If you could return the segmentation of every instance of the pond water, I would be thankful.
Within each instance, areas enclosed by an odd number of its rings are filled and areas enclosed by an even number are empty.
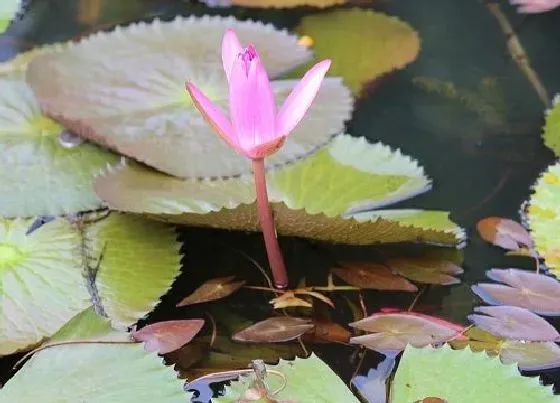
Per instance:
[[[483,1],[471,0],[462,1],[434,0],[415,2],[404,0],[380,0],[360,5],[400,17],[419,32],[423,44],[419,58],[405,69],[391,74],[371,87],[358,99],[352,119],[347,126],[348,133],[392,146],[417,159],[435,183],[431,191],[390,207],[450,210],[452,219],[466,229],[469,239],[464,251],[462,284],[446,287],[428,287],[415,305],[415,311],[436,315],[458,323],[466,323],[466,317],[479,302],[469,287],[484,278],[484,271],[492,267],[521,267],[532,263],[523,258],[505,258],[503,252],[480,239],[473,228],[477,221],[487,216],[501,216],[519,220],[519,210],[538,174],[554,161],[554,154],[544,146],[540,137],[545,107],[531,84],[508,53],[505,35]],[[232,14],[241,19],[250,18],[271,22],[279,27],[294,28],[302,16],[323,11],[304,8],[292,10],[250,10],[239,8],[212,9],[193,1],[155,0],[88,1],[36,0],[31,2],[24,18],[10,28],[0,44],[0,57],[5,60],[32,46],[71,39],[88,32],[135,20],[168,19],[176,15]],[[187,228],[182,231],[186,252],[183,273],[149,320],[179,319],[211,314],[223,330],[236,321],[264,319],[270,311],[270,294],[244,289],[224,302],[209,306],[175,309],[174,304],[208,278],[240,273],[253,284],[264,285],[262,276],[244,254],[267,265],[259,235]],[[504,3],[502,9],[516,30],[550,98],[560,90],[560,10],[533,17],[522,17]],[[326,272],[335,258],[398,255],[421,252],[422,247],[406,245],[379,247],[342,247],[294,239],[281,239],[292,279],[305,277],[308,284],[324,284]],[[256,347],[228,349],[225,341],[214,362],[204,361],[205,347],[200,345],[170,356],[187,375],[199,374],[195,368],[210,367],[224,369],[244,365],[251,354],[275,358],[275,354],[288,357],[297,351],[297,345],[281,351],[268,346],[260,350]],[[356,347],[336,344],[306,346],[315,351],[347,382],[357,369],[359,360]],[[422,87],[418,81],[423,77],[454,83],[457,87],[476,94],[488,107],[486,113],[470,109],[459,100],[444,97]],[[364,294],[369,313],[386,306],[408,308],[415,295],[371,291]],[[342,296],[336,296],[337,308],[332,315],[336,322],[345,323],[352,321],[352,315]],[[380,356],[370,351],[361,365],[361,374],[377,362]],[[545,371],[542,379],[548,383],[560,381],[560,371]],[[4,370],[0,379],[5,380],[14,357],[2,359]],[[87,13],[98,13],[90,24]],[[499,117],[492,120],[485,113]],[[218,331],[218,337],[228,336]]]

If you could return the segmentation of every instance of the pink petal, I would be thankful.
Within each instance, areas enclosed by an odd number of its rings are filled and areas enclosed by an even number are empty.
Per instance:
[[[328,59],[318,63],[310,69],[292,91],[281,108],[276,118],[276,130],[277,134],[284,137],[288,135],[297,125],[301,121],[308,109],[311,105],[332,62]]]
[[[196,108],[200,111],[205,120],[225,142],[237,151],[241,152],[231,124],[223,112],[192,83],[188,81],[186,88],[190,95]]]
[[[227,77],[228,81],[230,80],[230,75],[234,62],[238,56],[242,51],[242,46],[239,41],[235,33],[232,29],[227,29],[223,37],[222,44],[222,57],[223,67]]]
[[[259,158],[264,151],[268,156],[278,148],[278,143],[283,140],[275,135],[275,106],[274,95],[265,69],[254,47],[250,46],[234,62],[230,78],[230,111],[233,127],[240,147],[246,155],[252,158]]]

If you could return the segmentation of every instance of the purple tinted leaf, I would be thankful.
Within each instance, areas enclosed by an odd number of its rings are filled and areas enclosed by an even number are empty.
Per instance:
[[[527,309],[513,306],[492,306],[488,307],[476,307],[475,311],[485,315],[479,315],[475,314],[469,315],[468,319],[475,324],[484,330],[494,335],[514,340],[537,341],[555,341],[559,339],[560,335],[553,326],[543,319]]]
[[[509,285],[481,283],[472,287],[473,292],[483,299],[486,303],[494,305],[508,305],[522,307],[541,315],[554,316],[560,315],[560,284],[556,279],[543,275],[516,269],[492,269],[487,272],[487,276],[493,280],[500,281]]]
[[[369,369],[367,376],[355,376],[351,382],[356,388],[363,399],[370,403],[386,403],[387,395],[387,386],[386,382],[395,366],[395,356],[387,356],[387,358],[378,364],[377,369]]]

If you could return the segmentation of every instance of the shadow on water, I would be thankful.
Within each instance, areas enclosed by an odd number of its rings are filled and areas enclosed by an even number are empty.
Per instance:
[[[540,138],[544,106],[507,51],[505,37],[495,19],[482,2],[471,0],[458,3],[445,0],[414,2],[403,0],[380,0],[370,7],[401,17],[419,31],[422,41],[420,58],[407,68],[392,75],[359,99],[348,132],[396,147],[419,160],[434,181],[433,191],[393,206],[450,210],[452,218],[467,230],[470,240],[465,250],[463,283],[455,286],[428,288],[414,309],[462,323],[478,302],[469,286],[484,277],[484,271],[492,267],[515,267],[527,264],[525,260],[504,257],[503,252],[483,242],[473,231],[474,224],[481,218],[494,215],[518,219],[518,211],[538,173],[554,160],[552,153],[544,147]],[[178,14],[233,14],[240,19],[253,18],[271,22],[280,27],[294,27],[301,16],[317,11],[303,8],[289,11],[249,11],[238,8],[212,10],[194,2],[166,0],[87,1],[34,0],[21,20],[14,24],[0,40],[0,57],[3,61],[34,45],[67,40],[87,33],[136,20],[168,19]],[[239,250],[261,262],[266,262],[260,236],[190,228],[182,231],[186,252],[183,271],[175,286],[152,315],[151,320],[176,319],[211,315],[218,323],[218,333],[240,326],[231,319],[238,316],[240,321],[263,319],[270,313],[269,294],[244,289],[223,303],[177,309],[173,306],[206,279],[236,274],[255,285],[264,285],[263,277]],[[327,245],[296,239],[283,239],[283,243],[293,282],[305,277],[307,284],[325,285],[327,271],[337,259],[374,257],[414,253],[418,247],[403,245],[361,248]],[[546,88],[551,95],[560,90],[560,76],[557,72],[560,64],[560,10],[536,17],[523,18],[504,6]],[[350,346],[327,344],[311,347],[348,381],[357,366],[356,349]],[[370,313],[385,306],[408,308],[414,294],[367,292],[365,303]],[[334,296],[337,307],[332,314],[336,322],[345,323],[352,321],[351,309],[342,297]],[[190,349],[192,368],[211,367],[203,353]],[[361,372],[379,360],[375,353],[368,353]],[[542,378],[547,382],[558,380],[559,371],[547,371]],[[456,89],[454,96],[442,94],[440,89],[448,84]],[[189,372],[184,353],[177,366]],[[286,352],[288,356],[299,351],[296,346]],[[12,362],[8,358],[3,360],[6,370]],[[228,363],[217,360],[216,368]],[[246,365],[247,356],[238,362]]]

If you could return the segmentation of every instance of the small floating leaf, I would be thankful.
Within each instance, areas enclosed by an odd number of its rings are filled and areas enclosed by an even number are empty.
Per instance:
[[[421,258],[395,258],[387,260],[386,263],[392,270],[409,279],[417,282],[429,284],[450,285],[457,284],[461,282],[458,278],[453,277],[463,273],[463,269],[453,262],[445,260],[432,258]]]
[[[469,320],[484,330],[494,335],[514,340],[537,341],[556,341],[560,340],[560,335],[554,327],[545,320],[524,308],[512,306],[493,306],[487,307],[475,307],[475,311],[484,315],[474,314],[468,316]]]
[[[280,316],[270,318],[252,325],[233,335],[232,339],[236,341],[245,342],[263,343],[282,342],[293,340],[314,328],[314,324],[309,320],[303,318]]]
[[[196,304],[218,300],[226,297],[232,294],[241,288],[247,281],[233,281],[236,276],[228,276],[219,278],[211,279],[205,282],[190,295],[177,304],[177,307],[179,307]]]
[[[481,237],[488,242],[505,249],[514,250],[525,247],[531,249],[533,246],[533,242],[528,232],[521,224],[509,219],[497,217],[489,217],[481,220],[477,223],[477,229]]]
[[[398,313],[376,313],[361,320],[350,324],[350,326],[371,333],[364,335],[352,337],[350,343],[360,344],[370,349],[386,354],[396,354],[405,348],[407,344],[419,346],[442,343],[455,338],[461,337],[464,329],[460,326],[435,317],[411,312],[402,312]]]
[[[190,320],[177,320],[160,322],[148,325],[132,333],[135,340],[144,342],[145,349],[148,353],[155,351],[160,354],[165,354],[178,349],[192,340],[197,333],[201,330],[204,324],[204,320],[198,319]]]
[[[369,10],[356,8],[336,10],[328,13],[313,14],[305,17],[296,29],[300,34],[312,37],[314,42],[313,49],[316,59],[330,58],[332,62],[329,74],[341,76],[345,82],[352,90],[354,94],[358,94],[366,83],[384,74],[394,70],[403,68],[417,58],[420,48],[420,41],[417,33],[411,26],[397,18]]]
[[[453,350],[446,344],[439,348],[426,347],[418,349],[411,346],[407,347],[401,359],[391,386],[391,403],[409,403],[429,397],[437,397],[452,403],[495,402],[521,403],[534,402],[551,403],[560,401],[560,397],[553,395],[552,386],[542,386],[538,377],[522,377],[515,365],[504,365],[497,359],[488,357],[485,353],[474,353],[468,348],[461,350]]]
[[[495,336],[475,326],[464,332],[469,340],[454,340],[449,342],[454,348],[459,349],[465,348],[468,344],[472,351],[485,351],[490,355],[499,355],[503,363],[507,364],[512,363],[516,363],[520,370],[532,371],[537,370],[544,370],[552,368],[560,367],[560,348],[555,342],[529,342],[509,340]]]
[[[368,289],[402,291],[413,292],[419,291],[414,284],[410,283],[407,279],[396,274],[389,268],[380,264],[365,262],[341,262],[340,267],[336,267],[330,270],[335,274],[351,285],[359,288]]]
[[[166,367],[160,358],[154,354],[145,352],[142,346],[136,343],[102,344],[71,344],[52,346],[36,353],[24,365],[0,390],[0,403],[31,402],[51,403],[70,402],[91,402],[184,403],[190,394],[185,395],[181,381],[170,367]],[[91,311],[65,327],[63,336],[56,336],[52,339],[62,340],[83,339],[101,337],[103,325],[108,333],[112,331],[108,323]]]
[[[269,392],[280,391],[273,396],[274,401],[283,402],[306,403],[331,402],[360,403],[339,377],[322,361],[313,353],[306,359],[297,358],[293,361],[280,360],[277,365],[266,365],[267,373],[266,382]],[[224,396],[212,400],[213,403],[239,403],[241,398],[245,395],[246,391],[252,387],[256,378],[254,374],[243,376],[225,388]]]
[[[486,274],[491,279],[508,285],[483,283],[472,286],[473,292],[483,299],[486,303],[494,305],[510,305],[525,308],[540,315],[551,316],[556,316],[560,315],[560,282],[554,278],[544,275],[517,269],[490,269]]]

